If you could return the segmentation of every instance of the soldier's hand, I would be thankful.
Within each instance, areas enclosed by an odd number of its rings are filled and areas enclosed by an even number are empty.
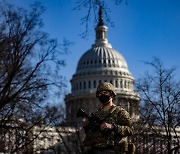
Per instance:
[[[107,131],[113,129],[115,127],[111,124],[107,123],[102,123],[100,126],[100,130],[103,131]]]

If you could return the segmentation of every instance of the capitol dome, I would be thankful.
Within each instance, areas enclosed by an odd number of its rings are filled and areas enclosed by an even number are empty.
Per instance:
[[[76,71],[72,77],[71,81],[71,93],[65,97],[66,106],[67,120],[71,122],[77,121],[74,116],[74,112],[77,112],[78,108],[83,108],[87,113],[91,113],[97,108],[99,104],[97,98],[95,97],[96,89],[99,84],[103,82],[109,82],[114,85],[117,96],[114,101],[117,105],[121,105],[126,108],[126,110],[130,112],[131,117],[134,117],[134,119],[138,119],[139,114],[138,109],[139,111],[139,96],[134,90],[134,79],[129,70],[127,63],[121,53],[112,48],[112,45],[108,42],[107,35],[107,29],[108,29],[105,25],[103,21],[102,14],[102,9],[100,9],[99,14],[99,19],[96,29],[95,27],[96,34],[96,38],[95,42],[91,47],[91,48],[84,53],[79,60],[77,66]]]
[[[128,69],[127,64],[124,58],[119,52],[112,48],[111,44],[108,43],[108,38],[107,40],[106,33],[108,28],[105,25],[103,21],[102,14],[102,10],[100,10],[99,15],[99,22],[95,30],[96,30],[96,39],[95,44],[92,45],[91,49],[90,49],[86,52],[83,54],[78,63],[77,69],[76,72],[81,72],[88,69],[90,71],[94,69],[101,69],[105,68],[114,69],[116,68],[117,70],[121,69],[125,71],[125,72],[129,72]]]
[[[82,55],[78,63],[76,71],[71,81],[72,89],[72,93],[78,94],[79,93],[92,92],[90,93],[95,92],[96,88],[100,82],[109,82],[113,84],[116,88],[117,93],[131,91],[133,91],[133,81],[134,79],[128,69],[127,63],[126,62],[124,58],[119,52],[112,48],[112,46],[108,41],[106,33],[108,28],[105,25],[102,18],[102,12],[100,12],[99,15],[99,21],[97,26],[95,30],[96,30],[96,40],[92,47]]]
[[[76,72],[82,72],[83,70],[88,68],[89,72],[90,71],[94,69],[101,69],[105,67],[115,68],[120,69],[120,68],[128,72],[127,64],[123,56],[118,52],[111,47],[107,46],[106,44],[99,46],[95,44],[96,45],[93,45],[91,49],[84,53],[82,57],[80,59],[78,63],[77,69]]]

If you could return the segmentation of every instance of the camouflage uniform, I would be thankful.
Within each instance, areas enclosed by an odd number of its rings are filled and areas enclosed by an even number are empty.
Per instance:
[[[120,106],[113,105],[109,110],[105,111],[101,108],[97,110],[94,114],[97,117],[101,120],[101,123],[106,123],[113,124],[114,127],[113,130],[104,131],[100,130],[100,127],[95,129],[91,129],[87,126],[86,128],[85,126],[86,137],[84,141],[84,145],[87,147],[91,147],[91,152],[88,153],[100,154],[103,153],[103,154],[107,153],[108,154],[121,154],[126,153],[127,150],[128,152],[128,146],[127,137],[132,135],[133,128],[132,126],[132,122],[128,112],[123,108]],[[115,98],[116,94],[114,91],[113,87],[110,83],[106,83],[104,84],[100,84],[97,89],[96,95],[98,98],[98,93],[102,90],[111,90],[113,93]]]
[[[101,119],[106,119],[102,122],[105,123],[109,123],[114,125],[114,129],[107,132],[108,131],[101,131],[100,128],[95,130],[89,129],[86,130],[86,137],[84,142],[85,146],[90,146],[95,149],[105,149],[109,147],[111,150],[111,148],[116,151],[120,151],[124,152],[128,150],[127,136],[133,135],[132,134],[133,129],[132,126],[132,122],[127,111],[121,107],[119,106],[112,106],[110,110],[104,111],[101,109],[100,109],[96,112],[94,114]]]

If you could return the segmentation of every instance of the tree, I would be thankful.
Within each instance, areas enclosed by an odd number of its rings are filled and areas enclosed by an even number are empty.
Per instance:
[[[1,1],[0,6],[0,18],[1,16],[0,25],[0,137],[1,135],[0,144],[1,152],[9,153],[20,152],[28,152],[27,146],[30,146],[35,137],[32,138],[32,134],[34,127],[42,123],[46,123],[48,125],[52,124],[53,118],[58,116],[61,123],[64,118],[64,113],[55,107],[47,105],[49,101],[49,95],[51,94],[61,93],[62,87],[65,86],[63,78],[59,70],[66,63],[61,58],[62,55],[66,53],[65,50],[57,50],[60,46],[56,39],[50,39],[48,34],[42,31],[43,23],[41,17],[42,14],[45,10],[38,2],[31,6],[31,10],[26,10],[22,8],[19,8]],[[64,47],[67,48],[69,42],[65,41]],[[7,142],[7,137],[10,140]],[[11,136],[16,136],[15,138]]]
[[[155,137],[160,139],[165,143],[164,149],[159,149],[160,151],[164,150],[170,154],[179,149],[180,147],[180,142],[178,134],[180,123],[180,82],[176,80],[174,74],[175,68],[166,69],[163,64],[159,58],[154,58],[151,62],[145,62],[153,68],[152,72],[147,72],[144,76],[137,81],[136,85],[137,89],[140,94],[141,98],[141,115],[143,126],[143,130],[148,130],[148,134],[155,134]],[[150,149],[151,144],[147,145],[147,149],[151,150]],[[156,145],[157,147],[157,142]]]

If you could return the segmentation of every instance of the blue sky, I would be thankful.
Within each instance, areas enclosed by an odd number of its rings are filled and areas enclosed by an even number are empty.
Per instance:
[[[112,47],[121,53],[126,60],[129,69],[136,80],[149,68],[141,62],[144,60],[151,60],[155,56],[159,57],[167,67],[177,66],[176,74],[179,81],[180,78],[180,61],[179,63],[180,55],[180,0],[128,0],[128,6],[123,2],[120,6],[109,5],[111,11],[109,15],[114,23],[114,27],[107,23],[109,29],[107,34],[109,42],[111,43]],[[60,44],[64,37],[75,44],[71,46],[69,55],[63,57],[66,61],[66,67],[61,69],[62,75],[66,76],[68,83],[68,92],[70,89],[70,85],[69,81],[75,72],[78,61],[84,52],[85,53],[95,41],[94,23],[90,23],[90,36],[84,40],[78,35],[83,32],[86,26],[81,24],[80,20],[88,10],[84,9],[80,11],[73,11],[74,4],[75,0],[39,0],[46,9],[46,12],[42,15],[45,26],[44,25],[44,30],[49,33],[52,38],[57,38]],[[20,6],[27,7],[35,1],[33,0],[8,0],[11,2]]]

